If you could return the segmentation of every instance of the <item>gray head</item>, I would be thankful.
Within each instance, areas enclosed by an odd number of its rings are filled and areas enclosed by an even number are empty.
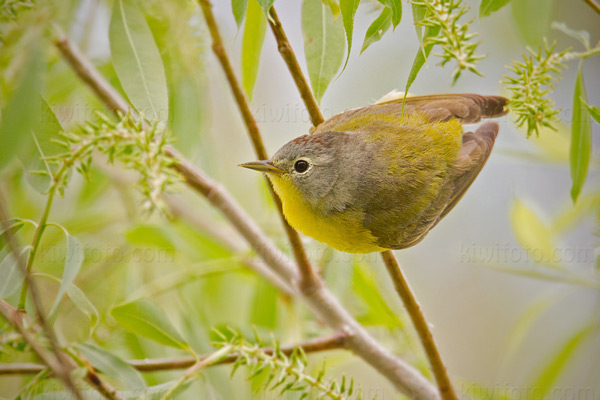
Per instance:
[[[271,160],[246,163],[241,166],[267,173],[271,179],[277,191],[287,184],[291,184],[300,191],[305,199],[316,208],[326,195],[331,192],[339,176],[339,155],[347,140],[347,134],[338,132],[325,132],[314,135],[304,135],[289,142],[277,151]]]

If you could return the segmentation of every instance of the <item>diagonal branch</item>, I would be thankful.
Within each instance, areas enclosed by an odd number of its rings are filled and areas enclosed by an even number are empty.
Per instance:
[[[264,160],[269,159],[261,137],[256,121],[253,116],[240,84],[236,77],[231,63],[226,52],[209,0],[198,0],[205,18],[212,40],[212,48],[215,55],[218,59],[224,72],[246,126],[256,153],[259,159]],[[289,224],[285,218],[283,212],[281,200],[275,192],[269,180],[265,177],[271,193],[273,197],[290,243],[300,272],[301,282],[302,286],[310,287],[321,282],[315,273],[307,256],[299,235]]]
[[[269,11],[269,24],[277,42],[278,50],[287,65],[294,80],[301,97],[309,113],[312,123],[315,127],[324,122],[324,118],[314,95],[305,76],[304,75],[297,59],[277,14],[274,7],[271,7]]]
[[[392,354],[369,334],[346,310],[324,285],[302,286],[295,266],[260,229],[226,190],[192,165],[172,148],[169,153],[178,161],[172,166],[183,175],[186,184],[205,197],[214,207],[220,211],[239,232],[253,249],[281,278],[295,285],[297,293],[306,303],[313,312],[335,330],[344,332],[346,336],[346,347],[352,351],[389,379],[398,390],[415,399],[431,400],[439,398],[435,388],[413,367]],[[85,62],[82,54],[78,51],[78,57],[70,54],[63,57],[86,83],[93,77],[102,81],[89,85],[92,90],[109,85],[90,63]],[[75,47],[71,46],[57,46],[61,53]],[[106,104],[120,103],[115,98]],[[115,111],[127,111],[126,107]],[[62,41],[68,40],[63,37],[58,39]]]

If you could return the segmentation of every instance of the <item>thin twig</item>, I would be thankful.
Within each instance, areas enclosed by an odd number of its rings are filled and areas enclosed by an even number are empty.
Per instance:
[[[172,370],[187,369],[199,361],[207,359],[211,354],[200,355],[197,359],[192,356],[173,358],[130,360],[126,362],[140,372],[150,372]],[[291,355],[295,348],[301,348],[306,353],[314,353],[345,348],[345,343],[346,335],[342,332],[329,336],[310,339],[296,344],[281,346],[281,351],[287,355]],[[26,375],[37,374],[46,368],[44,365],[32,363],[8,363],[6,364],[0,364],[0,376],[5,375]],[[234,363],[238,358],[238,354],[231,354],[226,357],[211,365],[221,365]],[[270,346],[261,348],[261,351],[268,355],[273,355],[273,348]]]
[[[403,274],[395,256],[391,250],[389,250],[381,253],[384,262],[397,292],[401,298],[417,332],[423,346],[428,359],[440,392],[442,400],[458,400],[452,385],[428,324],[419,304],[406,279]]]
[[[315,97],[303,72],[293,50],[277,14],[274,7],[271,7],[269,11],[269,24],[277,42],[278,49],[288,68],[296,84],[298,90],[309,113],[312,123],[315,127],[325,121]]]
[[[269,159],[257,124],[252,113],[245,95],[239,82],[235,75],[233,68],[226,51],[212,10],[212,6],[209,0],[198,0],[202,10],[208,28],[212,39],[212,48],[215,55],[219,61],[224,72],[251,139],[256,154],[259,159],[264,160]],[[308,258],[298,233],[288,223],[283,213],[281,200],[274,190],[270,181],[265,177],[271,193],[273,197],[300,271],[301,283],[301,287],[311,287],[322,282],[317,276]]]
[[[436,388],[413,367],[392,354],[369,334],[346,310],[324,285],[317,285],[312,287],[304,287],[300,294],[312,311],[335,330],[343,331],[347,336],[347,348],[362,358],[392,382],[396,389],[415,399],[438,399]],[[186,160],[175,149],[170,149],[170,155],[178,161],[172,166],[181,173],[188,185],[202,195],[228,219],[261,258],[284,280],[293,284],[298,284],[300,280],[295,266],[262,231],[227,191]],[[79,76],[85,76],[84,83],[93,78],[103,80],[89,87],[93,89],[109,85],[89,62],[80,62],[83,56],[80,52],[77,56],[63,54],[64,58]],[[61,53],[75,47],[71,45],[59,47]],[[117,99],[113,99],[109,104],[115,104]]]
[[[598,13],[600,14],[600,5],[599,5],[593,0],[583,0]]]

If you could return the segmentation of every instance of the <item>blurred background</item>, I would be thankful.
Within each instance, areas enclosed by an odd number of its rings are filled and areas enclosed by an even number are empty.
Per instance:
[[[459,205],[417,247],[395,252],[421,304],[456,388],[470,397],[536,399],[536,384],[547,383],[552,387],[547,399],[600,399],[600,277],[598,225],[600,205],[598,125],[594,123],[592,159],[586,186],[576,205],[570,199],[569,133],[577,61],[570,62],[552,97],[561,110],[558,131],[546,129],[531,138],[514,125],[511,115],[501,118],[500,134],[490,160]],[[203,226],[243,241],[205,201],[185,188],[170,198],[181,211],[169,219],[157,214],[150,217],[140,212],[140,196],[132,188],[136,174],[95,157],[89,183],[74,172],[64,197],[56,200],[49,219],[65,226],[85,247],[85,261],[76,282],[98,310],[99,324],[91,335],[89,319],[66,299],[56,322],[56,330],[65,341],[91,341],[125,358],[156,358],[180,353],[122,330],[109,315],[110,308],[132,298],[147,297],[160,306],[198,352],[210,351],[210,327],[233,326],[249,333],[253,324],[266,339],[271,332],[284,345],[329,331],[296,300],[287,298],[240,264],[240,258],[218,244]],[[214,57],[201,13],[193,3],[151,1],[141,5],[164,60],[169,88],[170,120],[176,147],[229,190],[277,243],[289,253],[286,238],[262,177],[237,165],[255,158],[244,126],[223,74]],[[343,304],[387,346],[430,375],[419,344],[377,253],[357,256],[338,252],[305,237],[309,256]],[[362,2],[355,19],[355,42],[346,71],[331,83],[321,102],[324,117],[372,103],[393,89],[403,89],[419,45],[407,2],[401,24],[359,55],[362,37],[379,11],[374,3]],[[480,33],[480,51],[488,56],[479,64],[484,77],[466,74],[451,87],[451,67],[441,68],[432,56],[409,91],[414,94],[475,92],[481,94],[507,94],[500,83],[508,65],[525,51],[526,42],[515,21],[515,7],[509,5],[488,17],[478,18],[479,1],[467,1],[474,19],[470,29]],[[309,132],[310,120],[272,36],[267,30],[251,106],[270,154],[291,139]],[[121,88],[111,62],[108,33],[112,4],[109,0],[56,1],[56,16],[65,31],[113,84]],[[66,130],[93,117],[93,109],[105,110],[47,43],[44,96]],[[360,384],[366,396],[388,399],[400,397],[382,377],[350,352],[334,351],[310,356],[310,365],[317,370],[325,359],[330,376],[350,375]],[[252,390],[258,385],[239,371],[230,382],[230,367],[215,367],[183,393],[180,398],[276,398],[274,393]],[[12,216],[38,220],[46,198],[29,186],[22,166],[15,162],[0,175]],[[551,19],[590,33],[592,45],[600,40],[600,18],[583,0],[552,1]],[[236,25],[229,0],[213,1],[217,20],[236,71],[240,74],[242,32]],[[63,234],[58,229],[47,228],[35,270],[60,277],[64,256]],[[274,2],[292,45],[304,67],[300,1],[280,0]],[[589,104],[600,104],[600,58],[591,57],[583,65]],[[13,398],[29,377],[0,377],[0,398]],[[577,41],[551,28],[545,34],[560,49],[580,46]],[[149,386],[177,378],[181,372],[143,374]],[[20,351],[3,347],[0,362],[17,362],[28,358]],[[58,286],[42,279],[43,294],[51,302]],[[22,242],[28,242],[34,230],[26,226],[19,233]],[[533,13],[526,18],[544,18]]]

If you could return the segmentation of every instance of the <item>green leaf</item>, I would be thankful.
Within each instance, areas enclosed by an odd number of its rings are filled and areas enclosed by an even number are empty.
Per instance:
[[[12,252],[9,252],[0,264],[0,275],[2,279],[0,283],[0,300],[9,297],[19,289],[23,281],[24,277],[21,271],[21,268],[18,264]],[[28,250],[26,250],[25,257],[28,257]]]
[[[263,10],[265,16],[268,16],[269,11],[274,2],[274,0],[258,0],[258,3]]]
[[[530,394],[529,399],[544,399],[555,385],[556,381],[572,357],[589,336],[596,330],[597,326],[592,324],[585,326],[570,337],[552,357],[549,363],[543,368],[541,372],[530,387],[534,389],[531,393],[535,393],[535,395]]]
[[[392,10],[392,21],[394,29],[401,21],[402,13],[402,4],[401,0],[378,0],[381,4],[387,7]]]
[[[50,164],[43,159],[46,157],[57,154],[65,150],[65,149],[50,139],[56,138],[63,128],[51,108],[44,98],[40,98],[41,113],[33,128],[33,144],[30,148],[29,152],[20,159],[24,165],[27,171],[27,180],[32,187],[40,193],[45,193],[50,186],[52,173],[56,171],[59,167],[58,165]],[[48,175],[33,174],[29,171],[45,171]]]
[[[182,349],[189,349],[189,346],[173,326],[164,311],[151,302],[144,300],[138,300],[112,308],[111,314],[122,327],[133,333],[155,341],[161,344]]]
[[[341,20],[335,21],[330,9],[319,0],[304,0],[302,8],[302,26],[305,54],[311,85],[316,99],[320,102],[325,91],[342,63],[345,49],[344,30]]]
[[[424,6],[418,3],[411,2],[411,6],[413,17],[413,22],[415,29],[421,48],[424,52],[423,33],[423,26],[421,23],[427,13],[427,8]]]
[[[242,83],[245,91],[249,99],[252,99],[253,90],[256,82],[260,59],[262,49],[266,30],[266,18],[262,11],[257,0],[249,0],[247,5],[246,20],[244,28],[241,59],[242,73]]]
[[[556,259],[555,254],[556,246],[552,237],[550,227],[529,207],[522,201],[515,199],[511,207],[510,214],[510,220],[514,233],[519,244],[526,252],[531,260],[538,264],[557,269],[563,269]]]
[[[541,43],[542,39],[546,34],[551,23],[555,0],[517,0],[511,2],[513,16],[519,31],[529,46],[536,46]]]
[[[247,4],[248,0],[231,0],[233,14],[237,25],[238,29],[240,28],[244,20],[246,12]]]
[[[353,32],[354,20],[355,16],[360,0],[340,0],[340,8],[347,40],[347,55],[342,72],[346,67],[348,63],[351,51],[352,45]]]
[[[195,159],[202,147],[201,142],[203,138],[202,129],[205,119],[205,115],[204,111],[205,105],[203,93],[207,90],[202,84],[192,77],[185,76],[176,82],[173,82],[170,93],[170,111],[169,128],[173,134],[175,142],[172,144],[188,158]]]
[[[87,344],[77,344],[73,347],[79,352],[100,372],[118,381],[125,383],[130,387],[135,388],[145,388],[146,384],[143,378],[137,370],[120,358],[109,352],[99,347],[92,344]]]
[[[600,108],[599,108],[596,106],[591,106],[586,103],[584,103],[590,114],[597,123],[600,124]]]
[[[31,132],[39,118],[39,94],[42,82],[41,78],[43,71],[42,56],[38,46],[37,46],[25,54],[27,61],[17,86],[0,114],[2,118],[0,122],[0,163],[0,171],[17,155],[21,155],[29,149],[32,144],[32,137]]]
[[[277,289],[265,280],[261,278],[255,286],[256,288],[253,301],[250,319],[250,322],[258,326],[264,327],[271,331],[275,330],[277,325]]]
[[[510,2],[510,0],[482,0],[480,6],[479,13],[479,17],[486,17],[499,10]]]
[[[66,246],[66,253],[63,273],[60,286],[55,301],[49,313],[51,316],[56,312],[65,293],[71,284],[72,284],[80,269],[84,259],[84,254],[82,246],[78,239],[64,231],[65,232]]]
[[[368,28],[362,46],[361,53],[365,51],[370,45],[380,40],[384,33],[388,30],[391,25],[391,17],[392,13],[391,9],[385,7],[381,13],[373,22]]]
[[[433,44],[424,45],[424,46],[418,50],[410,70],[405,89],[405,96],[409,90],[416,78],[420,70],[425,63],[427,59],[433,48]],[[423,40],[424,44],[428,37],[435,37],[439,32],[439,27],[432,28],[427,26],[424,31]]]
[[[590,115],[587,107],[583,106],[587,101],[582,68],[580,63],[574,90],[573,107],[573,116],[571,128],[570,166],[572,182],[571,197],[574,203],[576,202],[586,179],[588,171],[591,155],[591,145],[592,137]]]
[[[149,120],[159,119],[164,121],[168,120],[168,94],[164,68],[162,60],[150,29],[135,0],[115,0],[109,30],[110,45],[113,63],[121,84],[133,106]]]

